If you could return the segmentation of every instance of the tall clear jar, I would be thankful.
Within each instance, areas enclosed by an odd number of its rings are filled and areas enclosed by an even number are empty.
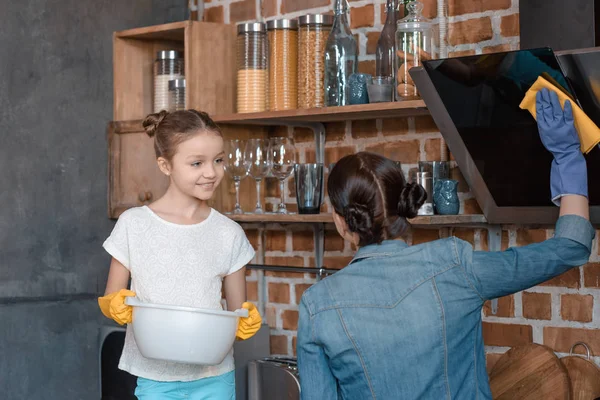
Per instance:
[[[298,107],[304,109],[324,106],[324,68],[325,48],[333,23],[333,16],[322,14],[310,14],[299,17],[298,52]]]
[[[178,111],[186,109],[186,79],[176,79],[169,81],[169,111]]]
[[[238,25],[238,33],[236,41],[237,73],[237,113],[263,112],[267,110],[268,67],[267,62],[268,49],[267,42],[267,33],[265,23],[245,23]]]
[[[348,12],[349,8],[347,0],[335,0],[334,5],[334,23],[327,42],[325,52],[325,106],[344,106],[350,104],[350,100],[348,80],[350,76],[357,71],[357,55],[358,53],[356,41],[349,26],[348,19]]]
[[[159,112],[162,110],[169,110],[169,81],[176,79],[180,79],[184,78],[184,60],[182,52],[174,50],[165,50],[163,51],[158,51],[156,59],[154,63],[154,112]]]
[[[269,67],[269,92],[268,101],[270,110],[275,111],[297,109],[298,89],[298,24],[297,20],[283,19],[267,21],[269,51],[268,59]]]
[[[408,11],[408,15],[397,23],[396,40],[396,51],[397,57],[396,62],[398,67],[396,79],[396,95],[397,100],[402,100],[418,98],[419,94],[409,72],[412,67],[421,65],[422,60],[434,59],[438,57],[435,52],[437,48],[436,43],[437,41],[432,21],[422,16],[423,4],[419,1],[412,1],[405,6]]]

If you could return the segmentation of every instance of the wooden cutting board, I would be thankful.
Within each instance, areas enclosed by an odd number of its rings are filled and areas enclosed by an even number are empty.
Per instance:
[[[567,371],[570,380],[571,388],[571,400],[590,400],[600,397],[600,370],[593,361],[589,361],[590,355],[589,347],[585,344],[580,342],[572,346],[570,355],[560,359]],[[572,355],[574,348],[578,345],[583,345],[587,350],[587,359],[581,356]]]
[[[503,355],[494,366],[490,374],[490,386],[494,400],[570,400],[570,385],[567,370],[551,349],[545,346],[533,343],[512,348]]]

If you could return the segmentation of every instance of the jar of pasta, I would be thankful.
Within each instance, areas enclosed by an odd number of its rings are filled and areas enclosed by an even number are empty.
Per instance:
[[[267,33],[265,24],[261,23],[245,23],[239,25],[236,45],[237,69],[237,113],[263,112],[267,110],[267,86],[268,82],[267,55]]]
[[[333,22],[333,18],[331,15],[317,14],[309,14],[299,17],[298,56],[298,108],[305,108],[324,107],[324,67],[325,47]]]
[[[268,40],[269,46],[269,95],[268,97],[269,109],[273,111],[288,110],[297,108],[297,92],[298,76],[297,72],[298,58],[298,24],[296,20],[284,19],[267,21]]]

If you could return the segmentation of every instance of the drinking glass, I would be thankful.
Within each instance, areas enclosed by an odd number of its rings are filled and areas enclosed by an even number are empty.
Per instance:
[[[256,206],[254,213],[263,215],[264,211],[261,204],[260,191],[261,193],[261,183],[268,173],[270,169],[269,154],[270,144],[268,139],[251,139],[247,141],[245,149],[244,160],[247,172],[256,182],[256,187],[257,199]]]
[[[281,137],[271,138],[270,143],[271,148],[269,153],[270,157],[271,167],[272,174],[279,179],[280,183],[281,200],[277,212],[281,214],[287,214],[287,210],[285,204],[285,180],[293,173],[296,162],[296,151],[293,139]]]
[[[226,156],[227,158],[225,168],[229,175],[230,175],[234,182],[236,194],[236,202],[233,210],[233,214],[243,214],[239,199],[239,189],[241,180],[247,176],[247,170],[244,161],[245,141],[235,139],[237,140],[229,140],[226,145]]]

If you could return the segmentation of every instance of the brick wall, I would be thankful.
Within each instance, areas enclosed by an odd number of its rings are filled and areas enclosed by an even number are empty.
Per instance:
[[[570,345],[579,340],[586,341],[595,353],[600,355],[600,259],[596,242],[591,263],[567,273],[542,285],[500,300],[497,315],[492,315],[488,304],[484,310],[484,332],[490,365],[511,346],[532,341],[549,345],[561,353],[568,352]],[[362,150],[374,151],[401,162],[405,173],[416,167],[418,160],[439,160],[441,137],[433,121],[427,117],[327,124],[326,166],[347,154]],[[450,56],[517,49],[519,44],[518,29],[518,0],[448,0]],[[275,273],[258,273],[254,271],[248,275],[248,291],[250,300],[259,301],[259,293],[265,293],[264,305],[266,318],[271,328],[272,340],[273,354],[294,355],[298,313],[297,305],[304,290],[316,281],[314,275]],[[300,224],[296,226],[246,226],[248,235],[257,250],[257,261],[269,264],[297,266],[314,266],[312,228]],[[327,12],[332,9],[332,0],[208,0],[206,4],[206,20],[216,22],[235,23],[245,21],[270,19],[283,16],[294,17],[307,13]],[[385,0],[350,0],[350,23],[358,39],[360,51],[359,71],[373,73],[375,47],[385,16],[383,12]],[[480,229],[455,229],[449,230],[415,230],[409,239],[409,243],[420,243],[437,239],[441,235],[452,234],[470,242],[479,250],[488,250],[487,231]],[[327,230],[325,244],[325,266],[335,268],[344,267],[355,251],[332,230]],[[507,227],[502,236],[503,248],[523,245],[543,240],[551,235],[551,231]],[[314,149],[312,133],[306,130],[286,131],[282,128],[278,133],[295,135],[301,163],[314,161]],[[460,180],[461,213],[479,213],[479,209],[458,169],[453,168],[453,177]],[[278,203],[279,189],[275,181],[266,184],[268,209]],[[436,17],[436,1],[426,0],[425,13],[432,18]],[[293,187],[289,181],[287,198],[291,210],[295,209]],[[247,194],[254,198],[254,191]]]

